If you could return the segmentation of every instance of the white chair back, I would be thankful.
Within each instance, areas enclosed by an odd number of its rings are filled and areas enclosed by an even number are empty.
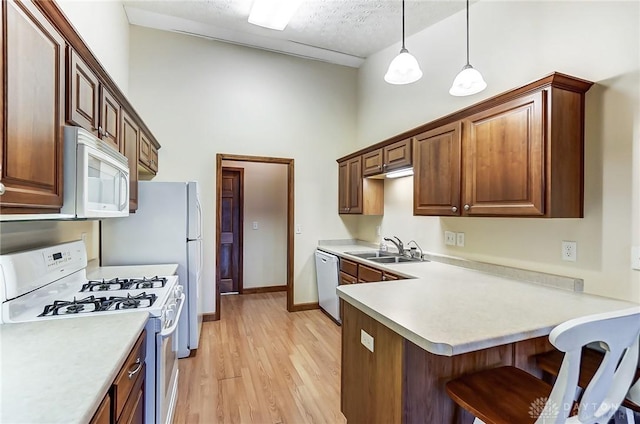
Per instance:
[[[597,314],[568,321],[554,328],[549,337],[551,343],[559,350],[565,353],[558,377],[543,411],[535,424],[553,424],[576,423],[585,424],[602,423],[606,424],[616,411],[629,391],[638,363],[640,344],[640,306],[616,312]],[[605,356],[596,373],[585,390],[579,404],[578,415],[567,418],[572,408],[578,382],[582,347],[593,342],[599,342],[605,350]]]

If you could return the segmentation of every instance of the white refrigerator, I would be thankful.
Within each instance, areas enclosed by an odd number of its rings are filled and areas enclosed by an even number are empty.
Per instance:
[[[202,250],[202,212],[198,182],[161,182],[139,181],[138,186],[138,208],[136,212],[124,218],[105,219],[101,223],[101,250],[102,266],[132,265],[177,263],[179,280],[185,291],[187,302],[179,319],[178,333],[179,343],[178,357],[183,358],[189,356],[190,350],[197,349],[202,321],[202,309],[201,305],[203,257]]]

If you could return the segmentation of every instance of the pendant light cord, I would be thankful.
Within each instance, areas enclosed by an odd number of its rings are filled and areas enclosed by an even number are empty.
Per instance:
[[[402,0],[402,48],[404,51],[405,47],[405,2],[406,1]]]
[[[466,36],[467,52],[467,61],[466,65],[468,66],[470,65],[469,56],[469,0],[466,0],[466,18],[467,32]]]

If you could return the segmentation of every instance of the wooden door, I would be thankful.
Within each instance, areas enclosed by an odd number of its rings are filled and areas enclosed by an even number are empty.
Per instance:
[[[220,237],[218,249],[219,261],[219,267],[218,271],[220,288],[220,293],[242,293],[242,286],[243,248],[242,246],[243,234],[242,228],[243,224],[243,168],[222,168],[221,200]]]
[[[129,197],[129,208],[130,212],[135,212],[137,209],[138,197],[138,146],[140,134],[140,130],[136,122],[125,112],[122,115],[122,134],[120,150],[128,159],[130,174]]]
[[[463,121],[465,134],[463,138],[464,169],[463,214],[494,216],[506,215],[521,216],[537,216],[544,215],[544,158],[544,131],[546,103],[546,91],[538,91],[471,116]]]
[[[67,121],[72,124],[80,126],[100,137],[98,130],[99,118],[99,81],[97,77],[93,72],[72,48],[68,46],[68,60],[69,64],[68,81],[69,88],[67,102]]]
[[[65,116],[65,41],[33,3],[11,0],[1,2],[2,16],[0,23],[3,52],[0,68],[0,96],[1,106],[0,131],[3,135],[0,147],[0,182],[4,188],[4,193],[0,197],[0,207],[3,213],[58,213],[62,205],[63,175],[62,161],[63,137],[63,128]]]
[[[414,146],[414,215],[456,216],[460,214],[461,162],[461,123],[457,122],[426,132],[415,137]]]

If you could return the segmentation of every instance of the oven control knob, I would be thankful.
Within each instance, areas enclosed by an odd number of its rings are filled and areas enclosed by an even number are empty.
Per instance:
[[[173,321],[175,317],[175,305],[169,305],[165,313],[165,317],[168,322],[173,322]]]
[[[178,285],[175,289],[174,296],[175,294],[175,298],[179,298],[182,294],[184,290],[182,285]]]

